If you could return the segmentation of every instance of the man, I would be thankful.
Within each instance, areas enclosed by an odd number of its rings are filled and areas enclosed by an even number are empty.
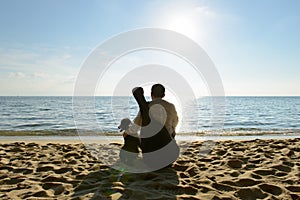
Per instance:
[[[174,105],[166,101],[162,100],[165,94],[165,88],[160,84],[156,84],[152,86],[151,92],[152,100],[151,102],[147,102],[144,96],[143,88],[139,87],[133,89],[132,91],[133,95],[139,106],[140,114],[136,117],[135,122],[140,124],[141,128],[140,134],[141,140],[140,147],[142,151],[143,161],[149,169],[153,170],[157,170],[170,165],[172,163],[178,158],[179,154],[179,148],[174,139],[175,135],[175,129],[178,122],[178,117]]]
[[[163,85],[159,84],[154,84],[151,89],[151,96],[152,100],[153,101],[149,102],[150,114],[153,118],[162,123],[166,128],[171,137],[174,138],[176,134],[175,130],[178,123],[178,118],[176,110],[174,105],[171,103],[162,99],[165,95],[165,88]],[[135,124],[141,126],[142,124],[142,118],[140,113],[140,111],[134,121]],[[161,106],[155,106],[153,105],[158,105],[157,104]]]

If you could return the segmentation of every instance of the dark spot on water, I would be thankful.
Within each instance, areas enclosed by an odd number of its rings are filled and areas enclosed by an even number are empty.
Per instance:
[[[52,109],[47,108],[42,108],[38,110],[43,111],[48,111]]]

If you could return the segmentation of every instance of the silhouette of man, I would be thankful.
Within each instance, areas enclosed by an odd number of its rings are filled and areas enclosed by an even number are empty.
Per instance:
[[[141,129],[140,133],[141,141],[141,147],[143,159],[144,163],[152,170],[156,170],[168,166],[172,163],[178,158],[180,149],[173,138],[175,135],[175,129],[178,122],[178,119],[175,107],[174,105],[166,101],[162,100],[165,94],[165,88],[160,84],[156,84],[152,86],[151,92],[152,100],[151,102],[147,102],[144,96],[143,88],[139,87],[132,89],[133,95],[139,106],[140,111],[138,115],[135,120],[135,124],[139,122]],[[167,130],[166,124],[169,128]]]
[[[178,123],[178,117],[177,112],[175,106],[171,103],[165,100],[163,100],[163,97],[165,97],[165,87],[161,84],[154,84],[151,89],[151,96],[152,100],[149,104],[149,108],[151,108],[151,116],[165,126],[168,132],[172,138],[175,138],[176,132],[175,130]],[[139,126],[142,126],[142,119],[140,111],[134,120],[134,123]],[[156,106],[152,105],[157,105],[158,104],[163,107]]]

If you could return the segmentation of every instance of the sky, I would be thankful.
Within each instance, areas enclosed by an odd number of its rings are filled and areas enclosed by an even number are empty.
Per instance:
[[[73,95],[77,77],[85,61],[94,49],[105,41],[121,33],[135,29],[144,28],[160,28],[175,31],[186,36],[201,46],[213,62],[221,78],[226,96],[300,96],[300,45],[300,0],[247,0],[243,1],[237,0],[187,0],[183,1],[173,0],[160,1],[156,0],[147,1],[129,0],[120,1],[82,0],[28,0],[24,1],[10,0],[2,0],[0,6],[0,96],[6,96],[25,95],[29,96],[66,95]],[[102,84],[96,95],[111,95],[117,82],[135,66],[152,63],[167,65],[184,76],[194,90],[200,90],[200,95],[208,94],[209,86],[205,86],[205,77],[196,77],[192,70],[191,66],[165,53],[149,51],[130,53],[114,64],[104,77]]]

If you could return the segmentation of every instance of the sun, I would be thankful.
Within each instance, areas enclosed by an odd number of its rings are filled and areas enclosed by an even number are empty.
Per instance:
[[[166,27],[167,29],[175,31],[190,37],[195,37],[196,35],[197,26],[194,19],[191,16],[187,15],[181,15],[177,14],[167,20]]]

